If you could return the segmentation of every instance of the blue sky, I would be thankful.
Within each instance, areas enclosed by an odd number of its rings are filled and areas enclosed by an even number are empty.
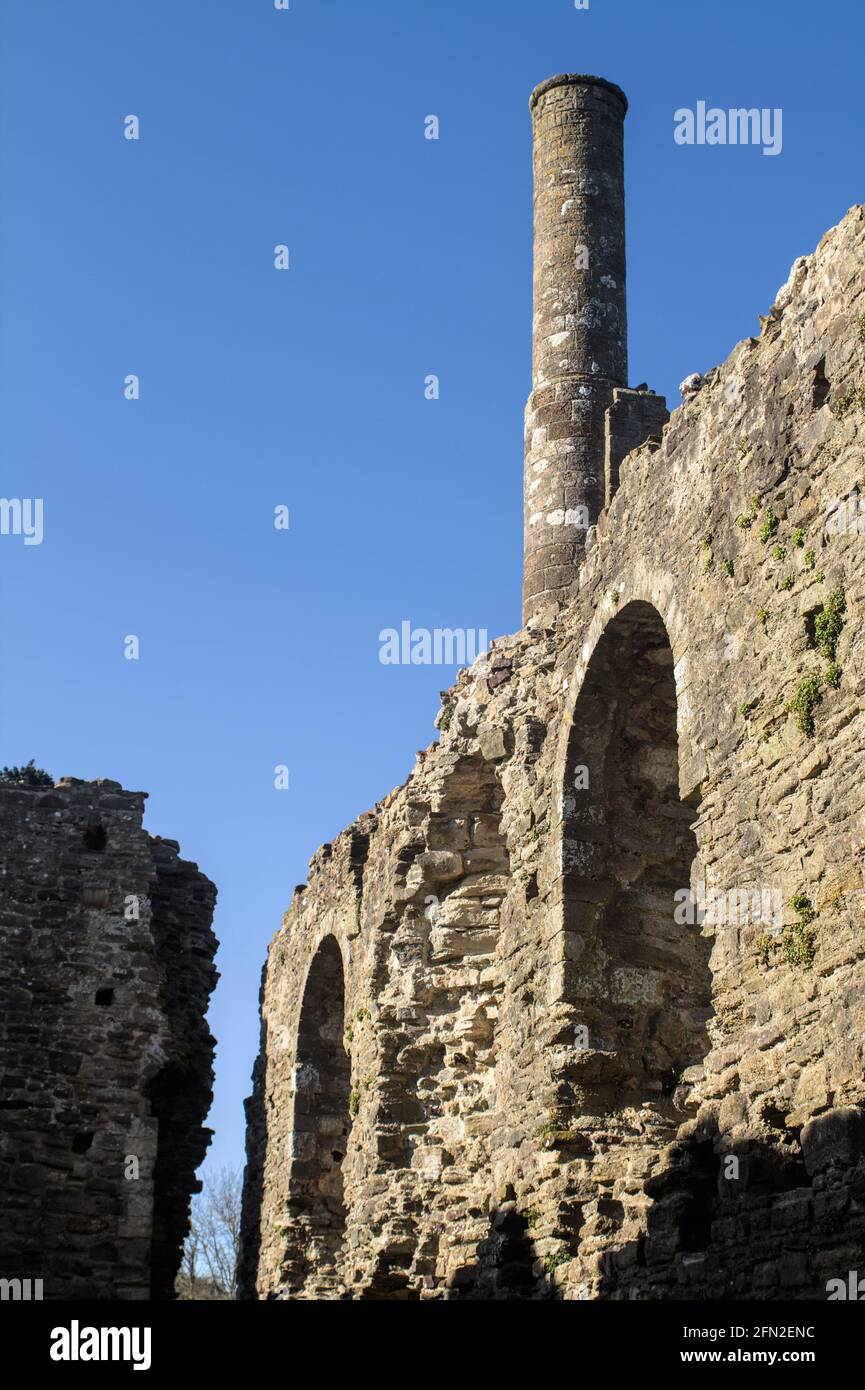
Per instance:
[[[509,631],[520,625],[522,411],[529,388],[531,297],[530,89],[557,71],[597,72],[623,85],[632,103],[626,127],[631,375],[678,402],[677,382],[722,360],[769,306],[793,263],[863,195],[861,74],[865,19],[861,0],[736,0],[707,7],[688,0],[591,0],[588,12],[562,0],[296,0],[282,13],[268,0],[41,0],[6,0],[0,31],[0,494],[45,499],[44,543],[0,536],[0,764],[35,760],[57,776],[108,777],[149,793],[147,827],[177,840],[219,886],[220,985],[210,1015],[219,1043],[212,1166],[242,1162],[243,1104],[258,1038],[257,995],[264,953],[313,851],[407,776],[416,750],[434,739],[433,720],[454,669],[380,664],[378,631],[401,624]],[[673,138],[675,109],[708,105],[783,108],[783,153],[769,159],[757,148],[678,147]],[[290,246],[291,270],[273,269],[274,245]],[[290,531],[273,530],[273,507],[290,508]],[[141,399],[124,400],[124,377],[140,375]],[[290,768],[290,790],[273,789],[274,765]],[[441,140],[424,140],[426,115],[440,117]],[[140,141],[123,139],[128,114],[141,118]],[[424,379],[439,374],[441,399],[425,400]],[[140,637],[140,660],[124,659],[126,635]]]

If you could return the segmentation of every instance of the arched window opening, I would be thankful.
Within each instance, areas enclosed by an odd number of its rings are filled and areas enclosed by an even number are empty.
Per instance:
[[[562,852],[564,924],[569,937],[570,993],[582,1056],[576,1089],[609,1110],[655,1102],[659,1115],[667,1111],[688,1067],[701,1063],[708,1049],[706,1023],[711,1010],[710,945],[686,905],[698,845],[692,827],[697,797],[684,803],[679,790],[676,689],[672,649],[661,616],[646,602],[633,602],[612,620],[594,650],[577,702],[569,744],[563,800],[564,839]]]
[[[295,1227],[295,1243],[301,1279],[314,1267],[317,1279],[336,1271],[341,1258],[346,1216],[344,1196],[343,1167],[351,1124],[350,1105],[350,1059],[344,1048],[345,985],[342,957],[336,938],[328,935],[320,945],[310,967],[302,1004],[297,1042],[293,1148],[290,1188],[290,1205]]]

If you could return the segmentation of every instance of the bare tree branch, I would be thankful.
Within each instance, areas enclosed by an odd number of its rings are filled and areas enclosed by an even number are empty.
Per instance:
[[[239,1251],[242,1181],[240,1169],[223,1168],[218,1174],[204,1176],[202,1191],[193,1199],[190,1232],[185,1243],[182,1262],[176,1290],[178,1298],[188,1300],[229,1300],[235,1297],[237,1260]]]

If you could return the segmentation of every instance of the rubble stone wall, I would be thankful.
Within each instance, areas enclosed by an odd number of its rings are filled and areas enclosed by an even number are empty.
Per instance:
[[[211,1101],[213,1041],[204,1018],[217,975],[212,962],[217,943],[210,929],[216,890],[194,865],[180,859],[176,842],[152,837],[142,828],[145,794],[125,791],[116,782],[63,779],[54,788],[3,785],[0,795],[0,1278],[41,1280],[44,1299],[170,1298],[188,1224],[189,1201],[211,1132],[202,1127]]]
[[[652,441],[623,460],[617,491],[589,535],[577,593],[563,608],[553,604],[459,675],[439,715],[440,740],[421,754],[407,782],[315,856],[270,949],[262,985],[262,1041],[249,1113],[242,1280],[245,1296],[353,1298],[826,1298],[828,1282],[862,1266],[865,1237],[865,896],[863,889],[865,541],[857,517],[865,431],[865,208],[855,207],[794,270],[760,329],[707,375]],[[329,988],[309,984],[322,951],[329,962]],[[335,1046],[340,1011],[345,1065]]]

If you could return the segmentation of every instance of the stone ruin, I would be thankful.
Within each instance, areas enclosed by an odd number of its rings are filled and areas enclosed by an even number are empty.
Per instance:
[[[865,207],[855,207],[794,270],[760,327],[718,368],[689,380],[685,403],[669,417],[662,397],[627,384],[622,91],[600,78],[565,75],[534,92],[535,292],[533,383],[526,417],[524,629],[495,643],[444,693],[438,741],[420,753],[407,781],[316,853],[269,950],[261,991],[261,1044],[248,1111],[242,1294],[259,1299],[826,1299],[829,1282],[865,1268],[865,995],[863,710],[865,666],[858,634],[865,576],[859,502],[865,435]]]
[[[761,325],[720,367],[685,382],[685,404],[670,417],[662,397],[627,382],[622,91],[601,78],[562,75],[532,94],[536,196],[533,382],[526,415],[524,628],[495,642],[443,695],[438,741],[420,753],[407,781],[315,855],[269,952],[261,993],[261,1043],[248,1115],[240,1289],[247,1299],[818,1299],[865,1268],[865,968],[862,747],[865,664],[856,638],[864,592],[865,208],[856,206],[793,271]],[[3,890],[0,901],[0,1276],[5,1292],[40,1280],[44,1299],[170,1299],[208,1133],[214,1045],[204,1018],[214,982],[213,885],[167,841],[143,831],[144,794],[66,777],[54,786],[0,785]]]
[[[53,786],[0,784],[0,1077],[0,1275],[3,1299],[171,1299],[188,1223],[189,1202],[211,1132],[202,1126],[211,1104],[213,1041],[204,1019],[216,976],[211,920],[217,891],[195,865],[180,859],[177,842],[150,836],[142,827],[145,793],[124,791],[117,782],[64,779]]]

